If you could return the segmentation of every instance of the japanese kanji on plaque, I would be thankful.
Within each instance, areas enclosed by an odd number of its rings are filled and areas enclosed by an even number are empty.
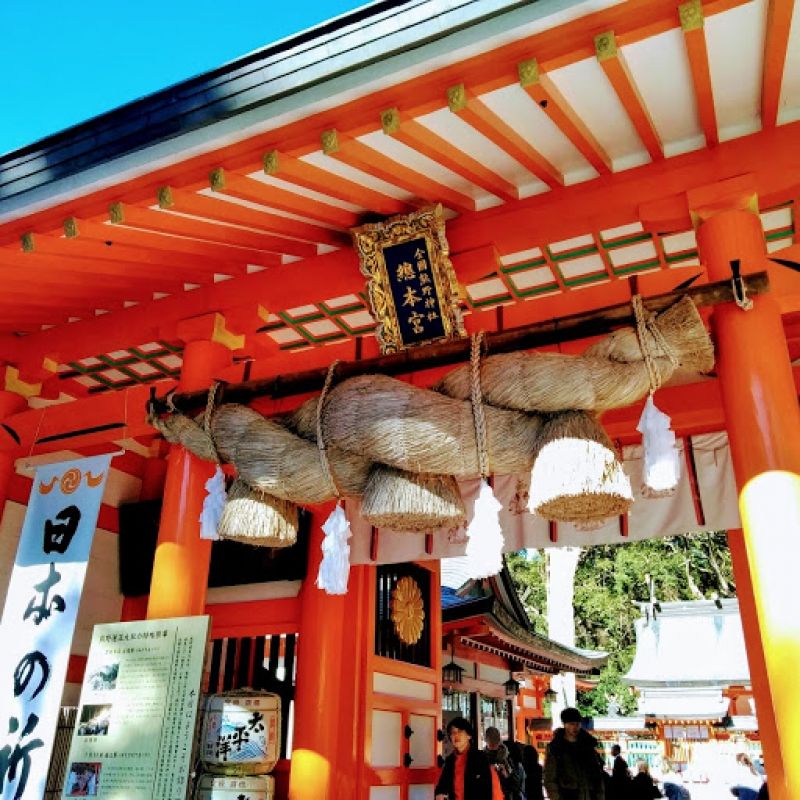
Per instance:
[[[368,277],[368,292],[372,310],[378,324],[376,333],[383,353],[391,353],[416,345],[465,335],[460,311],[458,286],[453,268],[448,256],[449,251],[444,228],[444,220],[441,205],[403,216],[393,217],[384,222],[364,225],[352,231],[363,274]]]

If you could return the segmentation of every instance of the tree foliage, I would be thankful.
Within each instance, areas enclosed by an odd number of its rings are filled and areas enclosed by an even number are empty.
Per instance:
[[[575,578],[575,629],[577,647],[608,651],[609,658],[595,689],[579,696],[579,706],[584,714],[599,715],[607,713],[610,699],[618,704],[622,713],[633,713],[636,707],[635,699],[621,677],[629,670],[635,651],[634,621],[640,614],[638,603],[650,600],[650,590],[646,576],[651,577],[656,600],[672,601],[735,596],[735,586],[725,532],[711,532],[611,545],[588,547],[582,552]],[[546,606],[546,560],[542,551],[529,551],[508,556],[507,563],[521,600],[537,633],[547,635]]]

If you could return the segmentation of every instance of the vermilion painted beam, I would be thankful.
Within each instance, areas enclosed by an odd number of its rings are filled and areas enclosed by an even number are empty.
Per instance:
[[[449,87],[447,91],[448,107],[464,121],[512,157],[549,187],[564,185],[563,175],[524,138],[509,125],[462,83]]]
[[[189,256],[197,260],[210,260],[224,263],[243,264],[252,263],[267,267],[282,264],[282,258],[279,254],[237,246],[230,246],[149,231],[145,231],[120,225],[105,224],[92,220],[70,217],[64,223],[64,232],[67,237],[82,240],[125,245],[142,252],[151,252],[156,255],[165,253]]]
[[[198,273],[226,273],[232,275],[245,273],[244,263],[223,262],[212,258],[199,259],[195,256],[143,249],[120,244],[94,241],[87,239],[80,240],[76,237],[61,237],[30,233],[23,236],[22,249],[27,252],[55,256],[59,258],[66,257],[85,259],[92,261],[121,262],[136,266],[148,265],[156,268],[167,275],[176,270],[190,279]]]
[[[244,266],[197,259],[176,254],[172,256],[162,251],[156,258],[148,251],[139,251],[122,245],[118,246],[86,241],[80,242],[42,234],[25,234],[21,249],[0,248],[0,259],[9,254],[20,257],[23,264],[27,258],[32,266],[35,261],[44,267],[49,260],[55,272],[68,271],[84,274],[131,276],[135,279],[178,280],[201,283],[211,280],[215,272],[232,276],[245,273]]]
[[[119,203],[111,205],[110,218],[112,223],[123,224],[127,227],[187,237],[193,239],[231,245],[239,245],[258,250],[294,255],[302,258],[317,254],[317,249],[314,245],[264,233],[252,231],[204,220],[193,219],[164,211],[160,211]]]
[[[761,119],[763,128],[771,128],[777,124],[778,110],[786,62],[786,57],[794,7],[794,0],[769,0],[765,41],[761,99]]]
[[[719,141],[717,121],[709,66],[707,46],[704,30],[703,8],[700,0],[690,0],[679,6],[679,14],[692,77],[699,119],[708,145],[716,145]]]
[[[318,242],[333,246],[339,246],[350,243],[349,237],[339,232],[317,225],[228,202],[223,199],[211,197],[169,187],[162,187],[158,194],[159,205],[163,209],[205,218],[212,222],[220,222],[228,224],[245,226],[277,235],[291,237],[309,242]]]
[[[358,224],[358,216],[351,211],[301,195],[271,184],[265,183],[248,176],[218,168],[210,174],[210,186],[215,192],[290,213],[299,215],[340,228],[349,228]]]
[[[406,212],[412,208],[409,204],[351,181],[336,174],[273,149],[264,156],[264,169],[267,174],[310,190],[322,193],[354,205],[388,215]]]
[[[329,156],[400,188],[429,203],[440,202],[453,209],[462,213],[475,211],[475,203],[473,199],[410,168],[399,163],[357,140],[332,129],[323,133],[322,138],[323,152]]]
[[[431,130],[415,120],[402,118],[398,109],[393,108],[382,112],[381,121],[384,133],[394,138],[485,190],[505,200],[514,201],[519,200],[519,192],[516,186],[488,168]]]
[[[571,107],[555,84],[546,73],[540,71],[538,63],[535,59],[529,59],[518,64],[520,84],[525,91],[549,117],[594,168],[600,174],[607,174],[613,169],[610,157],[581,119]]]
[[[658,134],[617,44],[617,40],[613,31],[608,31],[595,37],[596,55],[600,65],[623,106],[652,160],[656,161],[663,158],[663,149]]]

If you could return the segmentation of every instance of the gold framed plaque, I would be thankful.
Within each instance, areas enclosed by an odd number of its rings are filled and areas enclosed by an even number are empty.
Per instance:
[[[394,353],[412,346],[465,336],[459,300],[458,284],[449,256],[442,206],[438,204],[407,215],[392,217],[384,222],[368,224],[351,230],[362,273],[368,278],[368,294],[373,314],[378,324],[376,334],[383,354]]]

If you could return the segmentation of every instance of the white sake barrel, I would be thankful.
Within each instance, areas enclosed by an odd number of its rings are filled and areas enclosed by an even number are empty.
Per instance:
[[[201,761],[205,772],[227,775],[259,775],[271,772],[280,757],[281,725],[281,701],[278,695],[270,693],[237,691],[226,694],[211,695],[206,699],[201,736]]]

